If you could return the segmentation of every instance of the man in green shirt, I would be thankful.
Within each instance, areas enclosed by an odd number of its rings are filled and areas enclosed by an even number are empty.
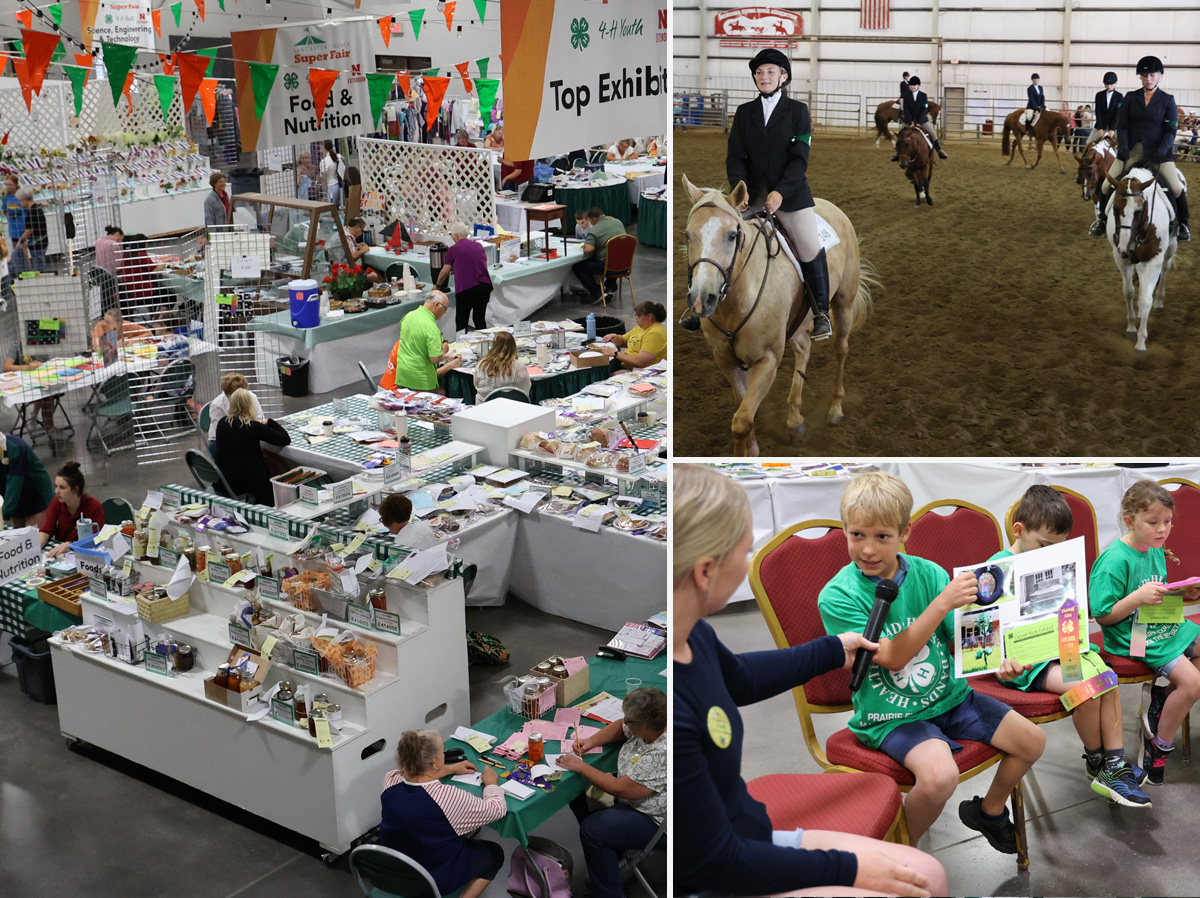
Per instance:
[[[448,309],[449,301],[445,293],[434,290],[423,305],[408,313],[401,321],[401,331],[396,357],[395,381],[397,386],[413,390],[438,391],[438,377],[462,365],[462,358],[457,354],[449,351],[449,344],[444,340],[437,322]]]
[[[584,259],[572,266],[572,270],[590,296],[593,303],[601,303],[602,295],[595,275],[602,275],[605,269],[607,244],[611,238],[626,234],[624,226],[618,219],[604,214],[600,208],[594,207],[587,212],[590,224],[587,236],[583,245]],[[611,294],[616,288],[615,280],[607,279],[604,285],[604,293]]]

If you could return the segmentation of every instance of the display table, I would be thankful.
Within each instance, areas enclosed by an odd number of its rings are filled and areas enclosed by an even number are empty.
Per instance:
[[[626,180],[617,180],[604,185],[554,187],[554,201],[565,206],[564,222],[574,222],[575,211],[579,209],[586,211],[598,206],[605,214],[616,218],[627,225],[631,222],[633,203]]]
[[[550,398],[563,398],[577,393],[589,384],[609,378],[611,372],[607,366],[573,369],[554,374],[541,374],[531,375],[531,402],[537,403]],[[468,404],[477,404],[473,375],[454,369],[449,372],[445,379],[446,394],[451,397],[461,399]]]
[[[513,234],[523,234],[525,229],[526,215],[525,210],[532,206],[541,205],[533,203],[523,203],[515,200],[496,198],[495,203],[498,224],[505,230]],[[566,221],[560,217],[551,221],[558,220],[558,227],[565,227]],[[571,230],[573,234],[573,218]]]
[[[638,195],[638,218],[637,235],[640,242],[648,245],[667,248],[668,221],[668,203],[666,197],[656,199]]]

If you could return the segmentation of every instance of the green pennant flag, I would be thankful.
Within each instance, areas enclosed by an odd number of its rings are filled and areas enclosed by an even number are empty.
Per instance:
[[[180,21],[182,6],[182,2],[178,2],[170,6],[170,9],[177,27],[180,25]]]
[[[24,53],[23,40],[13,40],[12,42],[17,53],[23,55]]]
[[[138,47],[102,42],[103,52],[102,60],[108,73],[108,77],[113,97],[114,106],[118,105],[125,86],[126,76],[130,71],[138,51]]]
[[[276,64],[258,63],[248,62],[250,68],[253,93],[255,102],[255,117],[261,121],[271,91],[279,70],[280,66]]]
[[[57,26],[61,27],[62,21],[62,8],[61,4],[52,4],[47,9],[47,10]]]
[[[424,13],[424,9],[410,11],[409,16],[412,23],[414,34],[414,39],[419,39],[419,34],[422,23]]]
[[[494,105],[500,83],[499,79],[478,79],[475,83],[478,93],[481,114],[483,119],[485,128],[490,128],[491,122],[491,111]]]
[[[221,11],[225,11],[225,0],[218,0],[218,4],[221,10]]]
[[[432,68],[425,71],[424,74],[425,77],[438,77],[439,68]]]
[[[90,70],[86,68],[73,66],[65,66],[64,70],[72,85],[75,105],[75,116],[81,115],[83,101],[84,87]]]
[[[380,116],[383,108],[388,99],[392,86],[395,82],[395,73],[366,73],[370,98],[371,120],[374,126],[378,127]]]
[[[197,55],[209,57],[211,61],[206,69],[205,74],[206,77],[211,77],[218,52],[218,48],[211,48],[207,49],[199,49],[193,52]]]
[[[486,79],[490,60],[490,57],[485,57],[476,60],[476,62],[480,72],[480,78]]]
[[[175,84],[177,79],[176,76],[170,76],[159,74],[154,75],[154,84],[157,90],[163,117],[165,122],[169,123],[169,110],[174,97]]]
[[[475,0],[475,4],[478,12],[481,24],[485,19],[485,12],[487,0]]]
[[[60,41],[52,55],[51,59],[51,63],[57,62],[66,55],[65,43],[64,41]]]

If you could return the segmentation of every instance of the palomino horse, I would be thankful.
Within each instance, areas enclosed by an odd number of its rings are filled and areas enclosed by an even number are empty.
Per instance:
[[[1107,176],[1110,168],[1116,157],[1117,143],[1115,139],[1106,136],[1086,146],[1082,155],[1073,154],[1079,166],[1076,181],[1081,186],[1082,198],[1093,202],[1096,208],[1097,217],[1099,217],[1103,195],[1100,190],[1100,185]]]
[[[1170,230],[1172,207],[1166,191],[1157,183],[1153,174],[1145,168],[1136,167],[1118,180],[1105,176],[1114,189],[1109,204],[1107,237],[1112,245],[1114,260],[1123,277],[1123,291],[1127,306],[1127,336],[1136,340],[1135,352],[1145,353],[1148,319],[1151,308],[1162,309],[1165,297],[1165,281],[1177,249],[1177,240]],[[1138,280],[1138,292],[1136,305],[1133,283],[1135,272]]]
[[[916,205],[920,208],[923,196],[928,205],[934,204],[928,191],[934,162],[934,154],[925,134],[919,127],[909,126],[898,133],[896,146],[900,167],[913,185],[916,193]]]
[[[899,120],[899,100],[890,100],[879,104],[874,114],[874,121],[877,135],[876,148],[879,148],[881,139],[887,138],[890,146],[895,142],[889,128],[889,123]],[[928,106],[929,119],[935,124],[941,108],[939,104],[929,101]]]
[[[1037,143],[1037,158],[1032,166],[1028,164],[1022,145],[1025,128],[1021,120],[1026,114],[1026,109],[1018,109],[1009,114],[1005,120],[1002,138],[1002,154],[1008,157],[1006,164],[1011,164],[1017,151],[1020,151],[1024,164],[1031,170],[1036,168],[1042,156],[1043,144],[1049,140],[1060,167],[1060,173],[1066,173],[1059,154],[1060,132],[1064,134],[1069,133],[1067,119],[1059,113],[1044,109],[1033,128],[1033,135]],[[1010,134],[1015,135],[1015,139],[1010,140]]]
[[[802,393],[811,344],[808,332],[811,315],[799,274],[782,249],[777,232],[766,230],[759,221],[744,221],[739,210],[749,197],[743,181],[727,196],[715,188],[696,188],[685,176],[682,181],[692,203],[686,230],[689,270],[688,299],[691,309],[702,318],[702,331],[712,350],[715,363],[733,388],[738,407],[731,424],[736,455],[758,455],[754,424],[756,413],[771,387],[790,343],[795,355],[795,369],[788,401],[787,427],[794,441],[804,437],[805,424],[801,411]],[[833,425],[843,421],[844,371],[851,331],[863,321],[870,307],[871,267],[859,257],[858,238],[850,221],[839,208],[823,199],[815,199],[815,210],[836,232],[841,241],[827,252],[836,363],[833,397],[826,420]]]

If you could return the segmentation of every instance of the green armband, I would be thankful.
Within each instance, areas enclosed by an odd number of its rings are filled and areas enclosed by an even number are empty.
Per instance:
[[[795,136],[794,140],[799,142],[803,142],[811,147],[811,139],[812,135],[810,131],[809,133],[798,135]]]

